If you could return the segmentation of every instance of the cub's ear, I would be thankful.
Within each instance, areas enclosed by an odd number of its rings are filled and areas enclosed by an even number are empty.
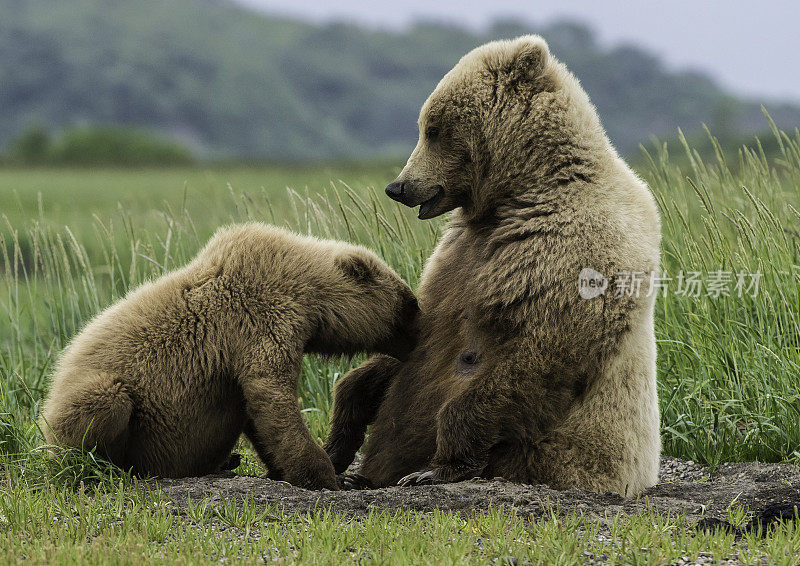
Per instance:
[[[347,276],[358,281],[368,281],[374,279],[376,268],[374,261],[366,255],[355,253],[344,253],[336,257],[335,262],[336,266]]]
[[[549,57],[549,49],[546,42],[540,36],[524,36],[517,39],[514,51],[508,64],[507,70],[511,74],[516,76],[517,80],[534,80],[543,73]]]

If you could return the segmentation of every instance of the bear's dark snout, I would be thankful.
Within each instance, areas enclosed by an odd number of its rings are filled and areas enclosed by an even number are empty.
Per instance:
[[[419,213],[419,219],[428,219],[443,213],[445,210],[438,209],[438,206],[445,195],[443,186],[439,184],[427,186],[423,186],[417,181],[394,181],[387,186],[385,191],[388,196],[394,200],[410,208],[421,206]]]
[[[391,183],[386,187],[385,191],[387,195],[394,200],[401,202],[405,194],[405,183],[396,181]]]

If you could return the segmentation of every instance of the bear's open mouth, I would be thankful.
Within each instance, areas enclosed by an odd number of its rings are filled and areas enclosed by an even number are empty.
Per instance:
[[[433,211],[433,210],[442,198],[444,195],[444,189],[440,184],[435,187],[436,191],[433,197],[421,203],[418,214],[418,219],[428,219],[439,215]]]

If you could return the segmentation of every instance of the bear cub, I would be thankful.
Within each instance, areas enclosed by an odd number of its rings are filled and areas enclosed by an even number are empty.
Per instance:
[[[241,432],[253,443],[271,478],[313,489],[338,489],[334,469],[324,450],[312,439],[298,407],[298,378],[304,353],[351,355],[358,352],[373,352],[404,359],[414,346],[418,305],[410,287],[370,250],[343,242],[303,237],[269,225],[252,223],[220,229],[190,264],[145,284],[95,317],[72,341],[58,362],[43,413],[42,429],[48,444],[96,449],[99,454],[119,466],[140,474],[168,477],[197,476],[221,470]]]

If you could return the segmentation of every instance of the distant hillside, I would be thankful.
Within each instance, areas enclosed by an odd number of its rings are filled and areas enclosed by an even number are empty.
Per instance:
[[[425,23],[399,34],[339,24],[319,26],[259,14],[220,0],[0,0],[0,150],[24,131],[38,124],[54,130],[84,124],[122,124],[153,129],[189,145],[200,155],[288,159],[397,155],[406,153],[415,139],[418,108],[443,74],[469,49],[490,39],[506,38],[529,32],[542,33],[554,52],[581,80],[597,106],[609,134],[623,151],[630,152],[651,135],[671,135],[678,126],[691,133],[705,121],[711,128],[741,133],[765,127],[758,103],[734,98],[701,74],[668,72],[655,56],[633,47],[604,48],[598,45],[588,28],[566,23],[535,30],[512,23],[499,23],[484,34]],[[780,126],[792,128],[800,124],[800,107],[768,103],[769,110]]]

